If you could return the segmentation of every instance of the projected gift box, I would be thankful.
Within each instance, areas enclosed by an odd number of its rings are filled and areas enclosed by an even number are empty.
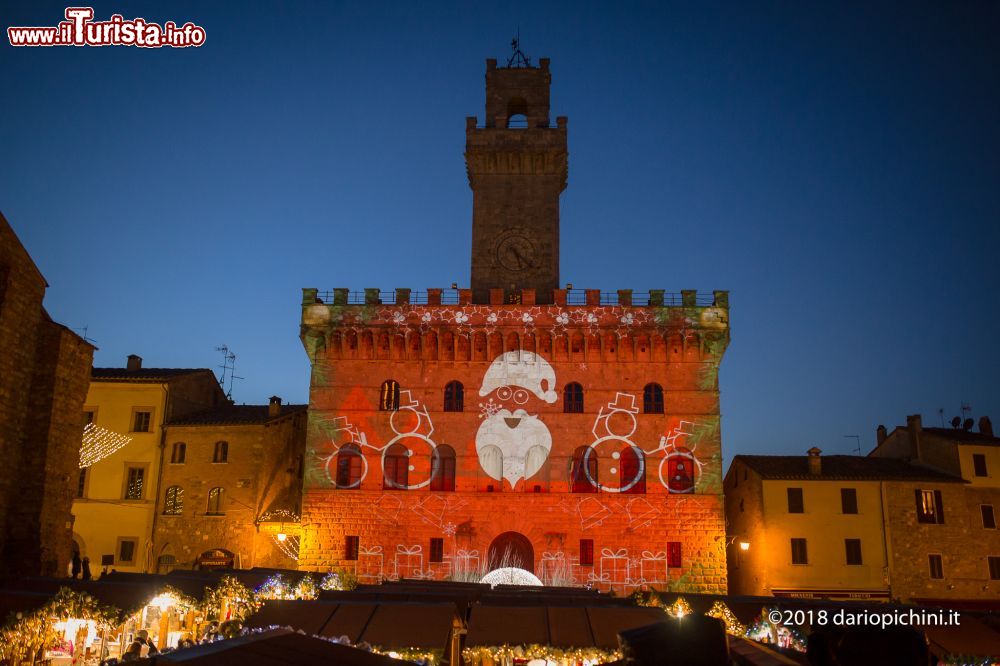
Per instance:
[[[415,578],[419,576],[423,570],[423,557],[421,545],[416,545],[406,546],[401,544],[396,547],[394,562],[394,570],[396,578]]]
[[[366,583],[376,583],[381,581],[384,576],[384,563],[382,546],[378,545],[369,548],[361,547],[358,552],[357,573],[359,581]]]

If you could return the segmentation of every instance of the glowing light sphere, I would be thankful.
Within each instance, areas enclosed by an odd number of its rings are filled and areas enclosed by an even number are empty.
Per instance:
[[[515,567],[502,567],[489,572],[479,582],[492,585],[490,586],[503,585],[542,586],[543,584],[540,579],[527,570]]]

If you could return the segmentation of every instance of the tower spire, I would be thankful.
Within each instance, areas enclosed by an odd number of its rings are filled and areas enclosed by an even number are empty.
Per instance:
[[[507,62],[507,68],[518,68],[531,67],[530,58],[524,54],[520,47],[520,42],[519,25],[516,30],[516,34],[511,43],[512,50],[512,54]]]

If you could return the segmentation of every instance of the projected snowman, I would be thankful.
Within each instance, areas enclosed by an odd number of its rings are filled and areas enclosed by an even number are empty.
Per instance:
[[[512,487],[521,479],[530,478],[540,470],[548,458],[552,443],[551,434],[544,423],[523,408],[533,396],[553,405],[558,399],[554,369],[546,360],[536,353],[523,350],[504,352],[493,361],[485,374],[479,393],[480,397],[491,397],[484,407],[483,421],[476,435],[476,444],[480,465],[487,475],[496,480],[506,479]]]

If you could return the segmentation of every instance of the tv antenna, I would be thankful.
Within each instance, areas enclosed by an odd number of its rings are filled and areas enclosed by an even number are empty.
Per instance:
[[[235,375],[235,367],[236,355],[224,344],[214,349],[223,354],[223,364],[219,367],[222,371],[219,381],[221,387],[230,401],[232,400],[232,395],[233,381],[237,379],[244,379],[244,377]],[[228,391],[226,387],[227,376],[229,384]]]
[[[522,68],[531,67],[530,58],[524,54],[520,47],[519,25],[516,30],[516,34],[511,43],[512,53],[507,62],[507,68]]]
[[[861,453],[860,435],[844,435],[844,438],[852,438],[856,440],[856,444],[855,449],[856,454],[860,456],[862,452]]]
[[[82,331],[82,337],[85,342],[92,343],[96,343],[96,340],[89,338],[87,335],[90,326],[85,325],[85,326],[77,328],[71,330],[78,331]]]

